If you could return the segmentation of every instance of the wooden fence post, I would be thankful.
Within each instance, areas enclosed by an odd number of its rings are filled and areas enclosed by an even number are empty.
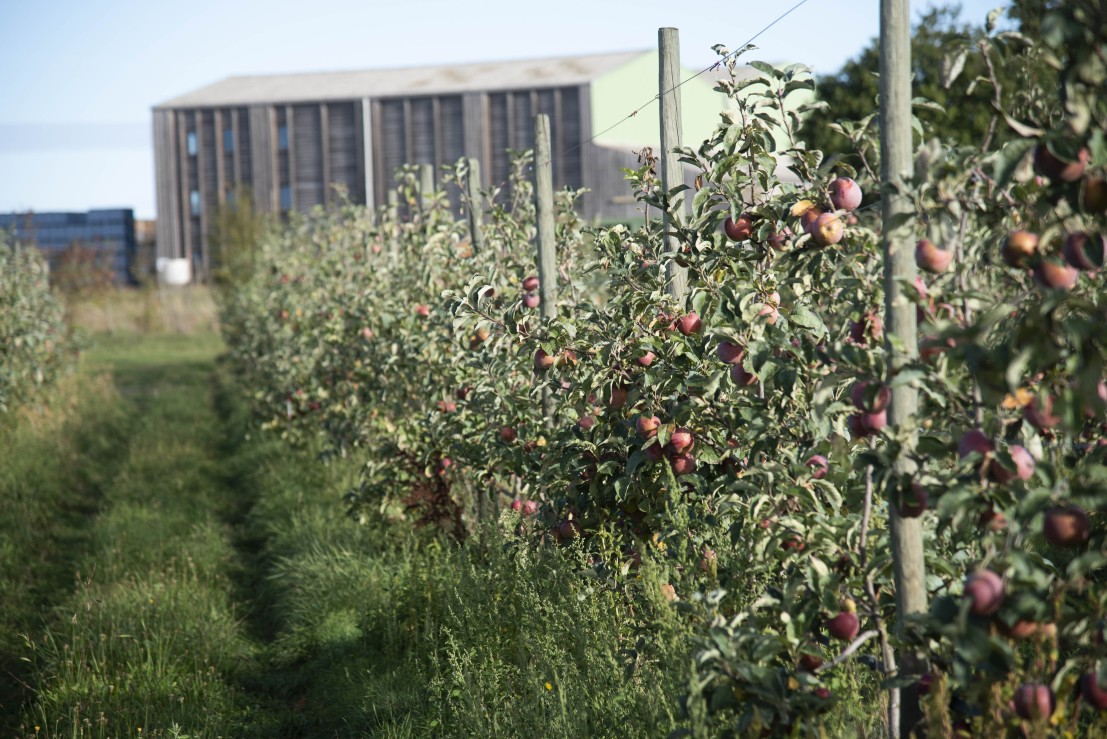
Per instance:
[[[425,213],[429,208],[436,185],[435,178],[435,169],[433,164],[425,163],[420,165],[420,208]]]
[[[481,190],[481,172],[479,160],[475,158],[467,159],[468,171],[465,184],[468,203],[468,209],[471,243],[474,254],[481,252],[484,246],[483,222],[484,212]]]
[[[390,262],[394,267],[399,259],[399,251],[400,247],[398,234],[399,222],[399,195],[396,188],[392,188],[387,191],[387,212],[384,222],[387,226],[387,233]]]
[[[550,129],[549,116],[544,114],[535,115],[535,189],[538,244],[537,261],[538,265],[540,308],[543,320],[547,321],[557,316],[557,280],[555,219],[554,215]],[[553,398],[546,388],[543,393],[543,410],[547,427],[553,427]]]
[[[661,183],[663,199],[667,199],[670,189],[683,184],[683,166],[673,149],[682,145],[680,85],[679,30],[667,27],[658,30],[659,54],[660,151]],[[687,271],[671,259],[667,264],[668,293],[678,304],[683,305],[687,287]],[[670,212],[683,210],[685,200],[683,192],[671,198],[663,216],[663,232],[668,235],[671,225]],[[666,236],[669,253],[675,253],[682,247],[675,236]]]
[[[910,190],[913,173],[912,152],[910,26],[908,0],[880,0],[880,114],[882,209],[884,241],[884,274],[887,350],[892,372],[918,357],[916,305],[905,296],[902,283],[911,284],[917,274],[914,258],[914,208]],[[902,639],[905,621],[912,615],[926,612],[927,608],[921,518],[902,518],[890,506],[890,528],[896,588],[897,629]],[[921,718],[917,688],[912,685],[901,690],[898,723],[893,715],[890,732],[893,737],[911,736]],[[918,413],[918,390],[906,383],[893,388],[888,422],[896,427]],[[907,440],[893,469],[896,474],[910,474],[914,465],[908,457],[917,441],[916,436]],[[908,646],[897,660],[902,674],[916,674],[919,670],[917,654]]]

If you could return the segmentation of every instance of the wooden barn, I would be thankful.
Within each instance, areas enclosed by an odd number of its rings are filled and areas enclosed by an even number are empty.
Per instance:
[[[645,146],[657,147],[658,129],[656,103],[629,120],[622,120],[657,94],[657,53],[648,51],[521,61],[359,71],[232,77],[167,101],[153,108],[157,197],[158,254],[163,257],[188,259],[200,275],[209,268],[206,237],[212,215],[244,185],[252,191],[255,208],[261,212],[306,211],[333,203],[340,185],[356,203],[383,204],[397,168],[404,164],[452,165],[462,156],[479,158],[485,187],[500,183],[508,177],[508,149],[524,150],[533,146],[533,114],[546,113],[551,119],[555,187],[590,188],[582,203],[583,216],[604,221],[631,220],[639,215],[620,168],[638,166],[634,152]],[[685,141],[699,142],[717,123],[727,99],[712,90],[713,80],[705,75],[682,87]]]

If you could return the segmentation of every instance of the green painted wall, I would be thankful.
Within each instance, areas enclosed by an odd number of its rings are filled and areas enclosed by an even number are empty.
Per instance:
[[[658,94],[658,52],[652,51],[591,82],[592,133],[603,131]],[[697,145],[707,138],[719,123],[719,113],[727,107],[727,97],[713,90],[714,82],[704,75],[681,86],[683,137],[685,145]],[[653,146],[656,150],[659,146],[658,102],[654,101],[639,112],[610,131],[597,138],[596,143],[608,146]],[[682,80],[690,77],[694,72],[682,69]]]

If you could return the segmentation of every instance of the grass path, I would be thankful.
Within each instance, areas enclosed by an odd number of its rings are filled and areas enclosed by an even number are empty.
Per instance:
[[[26,451],[40,454],[38,475],[52,484],[52,505],[39,512],[39,541],[29,543],[47,557],[20,597],[19,584],[5,580],[4,592],[40,616],[37,620],[24,613],[19,627],[34,637],[24,647],[29,654],[27,687],[34,687],[33,703],[5,716],[19,715],[19,725],[0,724],[11,735],[116,737],[125,736],[239,736],[241,727],[261,728],[274,720],[274,707],[241,687],[241,676],[253,670],[260,651],[246,631],[241,610],[232,597],[243,560],[235,546],[232,522],[242,511],[225,464],[229,450],[212,373],[221,344],[216,336],[166,336],[102,342],[85,360],[92,374],[108,373],[116,394],[101,388],[95,402],[81,399],[71,421],[65,424],[56,443],[73,445],[59,471],[50,470],[49,448]],[[78,395],[97,394],[96,382],[85,379]],[[27,469],[21,471],[23,481],[35,478]]]

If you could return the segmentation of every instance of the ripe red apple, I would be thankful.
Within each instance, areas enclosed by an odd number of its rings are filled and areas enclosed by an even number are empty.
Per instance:
[[[1020,686],[1015,692],[1013,701],[1016,712],[1023,719],[1034,721],[1047,719],[1053,714],[1055,707],[1055,695],[1049,686],[1038,683],[1027,683]]]
[[[917,243],[915,255],[916,263],[919,269],[936,274],[945,272],[950,266],[953,256],[953,252],[938,247],[925,238]]]
[[[517,434],[514,428],[510,426],[503,426],[500,431],[500,439],[505,442],[509,443],[513,441],[517,438]]]
[[[723,362],[729,364],[735,364],[740,363],[744,355],[745,351],[744,347],[732,343],[728,341],[721,341],[718,346],[716,352],[719,359]]]
[[[971,600],[970,613],[979,616],[990,616],[995,614],[999,609],[1003,601],[1005,593],[1005,586],[1000,576],[991,570],[982,570],[969,575],[964,585],[964,597]]]
[[[838,210],[852,211],[860,206],[863,196],[862,190],[853,179],[846,177],[839,177],[831,182],[828,189],[833,207]]]
[[[595,423],[595,418],[590,415],[586,415],[581,417],[578,421],[578,425],[581,429],[586,431],[590,429]]]
[[[1099,711],[1103,711],[1107,710],[1107,688],[1100,685],[1096,671],[1094,670],[1083,675],[1079,681],[1081,693],[1084,699],[1091,706]]]
[[[883,323],[881,317],[876,313],[871,311],[862,315],[859,321],[851,321],[850,330],[850,338],[854,343],[865,346],[880,342],[883,337]]]
[[[644,367],[649,367],[653,362],[655,358],[655,354],[651,351],[647,351],[646,353],[642,355],[636,360],[638,364]]]
[[[896,509],[900,518],[917,518],[923,514],[928,506],[928,496],[926,491],[920,484],[912,482],[910,493],[901,493],[900,498],[896,503]]]
[[[576,354],[572,349],[565,349],[559,353],[556,360],[556,364],[559,366],[575,366],[578,361]]]
[[[1002,512],[998,512],[991,508],[988,508],[979,515],[978,520],[978,526],[992,532],[1004,531],[1007,527],[1007,521],[1006,517]]]
[[[815,225],[819,217],[824,215],[824,211],[816,206],[812,206],[803,212],[800,218],[800,222],[801,226],[806,233],[813,235]]]
[[[1021,619],[1008,627],[1000,623],[1000,628],[1007,637],[1019,641],[1027,640],[1039,631],[1039,624],[1031,620]]]
[[[645,449],[647,459],[652,463],[656,463],[664,459],[665,453],[664,448],[659,443],[655,442]]]
[[[1082,198],[1083,209],[1090,214],[1098,214],[1107,212],[1107,180],[1100,178],[1092,178],[1085,181]]]
[[[1013,479],[1028,480],[1033,476],[1036,465],[1034,459],[1026,449],[1019,445],[1011,445],[1008,451],[1015,465],[1015,471],[1013,472],[1001,466],[995,461],[989,466],[989,474],[994,481],[1001,484],[1009,482]]]
[[[452,412],[456,411],[456,403],[452,401],[439,401],[437,405],[440,412]]]
[[[1037,256],[1039,241],[1038,236],[1031,232],[1023,230],[1017,230],[1009,234],[1002,247],[1002,257],[1009,266],[1017,268],[1024,268]]]
[[[815,479],[824,479],[829,470],[829,466],[828,459],[823,455],[816,454],[807,459],[805,465],[812,469],[812,477]]]
[[[521,511],[523,507],[523,501],[519,498],[514,498],[511,504],[511,509],[517,512]]]
[[[823,657],[808,653],[804,653],[800,655],[799,664],[800,669],[814,674],[824,663]]]
[[[679,428],[671,434],[669,445],[673,452],[678,453],[693,449],[695,442],[694,437],[691,431],[685,428]]]
[[[690,336],[699,333],[702,327],[702,320],[695,312],[691,312],[679,318],[678,324],[679,332],[686,336]]]
[[[452,460],[448,457],[443,457],[437,464],[436,469],[438,474],[443,475],[453,464]]]
[[[1071,266],[1050,260],[1042,260],[1032,270],[1033,276],[1036,282],[1044,288],[1068,291],[1073,289],[1078,281],[1079,271]]]
[[[841,611],[827,622],[827,630],[830,635],[835,638],[844,641],[851,641],[856,637],[859,632],[860,627],[859,620],[855,612],[849,611]]]
[[[1061,421],[1060,417],[1052,413],[1053,400],[1051,395],[1042,395],[1036,397],[1029,403],[1023,409],[1025,419],[1040,432],[1047,431],[1058,425]]]
[[[724,221],[724,231],[729,239],[733,241],[743,241],[749,239],[752,233],[754,223],[752,214],[747,213],[742,213],[736,221],[729,217]]]
[[[753,374],[745,370],[741,361],[731,364],[730,373],[732,381],[739,386],[748,386],[756,383],[757,377]]]
[[[678,476],[693,473],[696,469],[696,460],[690,453],[681,453],[670,456],[670,459],[674,474]]]
[[[363,327],[360,333],[364,339],[369,340],[374,337],[374,333],[372,329],[368,327]]]
[[[610,392],[610,398],[607,406],[613,409],[618,409],[624,407],[627,401],[629,393],[628,389],[622,386],[616,385],[612,385]]]
[[[562,521],[557,529],[557,536],[562,541],[569,541],[577,537],[580,532],[580,527],[578,522],[574,519]]]
[[[652,438],[656,436],[658,427],[660,426],[660,419],[656,416],[649,417],[643,416],[639,416],[636,422],[636,430],[638,434],[644,438]]]
[[[812,239],[819,245],[826,246],[837,244],[844,235],[844,223],[836,213],[825,213],[817,217],[811,229]]]
[[[522,298],[522,304],[527,308],[534,308],[538,306],[540,302],[539,296],[535,293],[525,293]]]
[[[523,290],[527,292],[534,292],[538,290],[540,284],[537,276],[532,275],[525,278],[522,283]]]
[[[805,543],[799,535],[791,535],[782,540],[780,545],[782,549],[789,551],[802,552],[805,548]]]
[[[1071,505],[1064,507],[1050,508],[1045,513],[1043,521],[1043,532],[1046,539],[1053,545],[1063,547],[1075,547],[1083,545],[1088,541],[1090,533],[1090,521],[1085,511],[1077,506]]]
[[[850,392],[851,401],[858,410],[876,413],[884,411],[890,406],[891,398],[891,389],[886,385],[867,380],[861,380],[854,384]],[[866,404],[865,400],[870,391],[868,389],[874,385],[878,386],[870,403]]]
[[[775,325],[779,317],[778,307],[780,303],[780,297],[779,293],[775,291],[768,296],[766,301],[758,312],[758,316],[766,318],[766,323],[770,325]]]
[[[847,428],[852,439],[862,439],[868,437],[872,432],[864,426],[861,420],[861,413],[855,413],[847,418]]]
[[[415,314],[421,317],[425,317],[429,316],[430,311],[429,306],[422,304],[415,306]]]
[[[1075,161],[1067,161],[1060,158],[1043,142],[1036,147],[1034,153],[1034,167],[1039,174],[1056,181],[1074,182],[1081,178],[1089,160],[1090,154],[1088,148],[1081,148]]]
[[[1102,268],[1107,260],[1107,237],[1100,235],[1092,235],[1082,232],[1075,232],[1067,235],[1063,248],[1063,253],[1068,264],[1077,269],[1086,271],[1095,272]]]
[[[978,453],[984,456],[991,454],[994,450],[994,442],[979,429],[972,429],[963,434],[958,444],[958,454],[961,459],[973,453]]]
[[[778,251],[783,251],[787,250],[792,234],[791,230],[786,227],[774,227],[767,241],[771,248]]]
[[[526,516],[532,516],[536,514],[538,509],[538,502],[533,500],[528,500],[523,502],[523,514]]]
[[[536,371],[541,371],[546,370],[553,366],[556,360],[544,350],[540,348],[535,352],[534,359],[534,367]]]
[[[864,412],[859,415],[859,423],[864,430],[869,433],[876,433],[883,429],[887,424],[887,411],[883,410],[879,412]]]

